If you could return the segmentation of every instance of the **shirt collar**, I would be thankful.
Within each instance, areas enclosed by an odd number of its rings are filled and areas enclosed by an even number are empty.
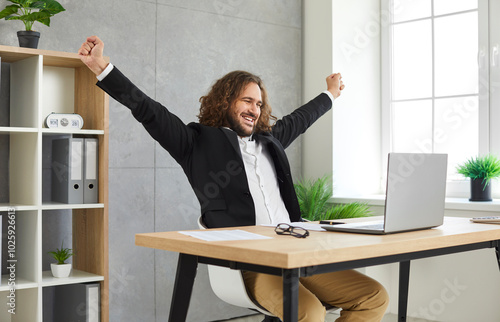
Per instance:
[[[253,141],[254,139],[254,135],[253,133],[249,136],[245,137],[241,137],[238,135],[237,134],[238,138],[239,139],[240,139],[244,141]],[[221,127],[225,129],[231,130],[231,131],[236,133],[235,131],[228,127]]]

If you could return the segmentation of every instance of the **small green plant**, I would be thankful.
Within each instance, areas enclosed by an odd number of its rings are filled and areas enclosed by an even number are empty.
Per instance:
[[[356,202],[344,204],[339,204],[332,207],[327,211],[325,220],[338,219],[352,218],[356,218],[370,216],[371,212],[368,204],[364,203]]]
[[[457,172],[462,175],[469,178],[474,179],[482,179],[483,189],[484,190],[488,184],[491,179],[495,178],[500,176],[500,160],[495,156],[489,154],[489,155],[474,157],[476,158],[471,158],[462,164],[457,165]]]
[[[6,0],[14,4],[5,7],[0,13],[0,19],[13,20],[20,20],[24,23],[26,31],[32,31],[33,24],[37,21],[45,25],[50,27],[50,18],[56,14],[66,10],[60,3],[55,0]]]
[[[62,243],[60,249],[56,249],[56,251],[53,251],[47,252],[52,255],[52,257],[56,260],[58,265],[63,264],[65,264],[65,261],[75,254],[71,252],[73,251],[72,250],[68,248],[64,248]]]
[[[294,185],[302,215],[303,218],[312,221],[339,219],[362,217],[370,216],[371,212],[367,204],[356,202],[339,205],[333,205],[329,203],[329,199],[333,196],[333,189],[330,176],[325,176],[314,181],[301,181],[295,184]]]

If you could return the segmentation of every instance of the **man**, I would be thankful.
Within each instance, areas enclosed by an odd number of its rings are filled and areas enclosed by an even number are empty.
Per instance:
[[[129,108],[136,119],[141,122],[150,135],[161,144],[182,167],[200,203],[203,222],[209,227],[224,227],[301,221],[300,210],[294,188],[289,164],[284,149],[328,110],[344,88],[340,74],[333,74],[327,77],[327,90],[303,106],[271,125],[269,120],[276,120],[267,101],[267,93],[260,78],[247,72],[237,71],[227,74],[215,83],[208,94],[200,99],[199,123],[185,124],[166,108],[143,93],[114,66],[106,63],[103,57],[104,44],[97,36],[91,36],[85,41],[78,52],[82,61],[98,76],[98,85],[112,97]],[[325,310],[321,302],[343,308],[339,321],[379,321],[385,312],[388,302],[387,292],[378,282],[353,270],[318,275],[300,279],[299,299],[299,321],[324,322]],[[249,272],[244,273],[246,287],[259,304],[282,319],[281,277]]]

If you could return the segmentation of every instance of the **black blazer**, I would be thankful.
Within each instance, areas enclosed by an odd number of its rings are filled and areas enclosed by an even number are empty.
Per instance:
[[[229,129],[205,126],[194,122],[186,125],[166,108],[146,95],[139,89],[115,67],[110,74],[97,85],[115,99],[130,109],[134,117],[140,122],[155,140],[159,142],[182,167],[200,203],[204,223],[209,227],[223,227],[255,225],[255,210],[247,179],[236,132]],[[274,162],[282,198],[288,211],[291,221],[301,221],[300,210],[294,188],[289,163],[284,150],[315,121],[331,108],[331,99],[325,94],[321,94],[308,103],[276,122],[270,133],[254,134],[254,139],[267,146]]]

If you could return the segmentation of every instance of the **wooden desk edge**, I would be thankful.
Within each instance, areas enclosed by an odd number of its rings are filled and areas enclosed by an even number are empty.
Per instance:
[[[500,225],[495,226],[469,223],[468,218],[458,218],[448,217],[448,223],[433,230],[419,231],[381,236],[323,232],[311,232],[311,236],[303,240],[293,239],[289,236],[276,236],[273,231],[264,230],[260,226],[236,227],[258,233],[269,234],[275,238],[267,240],[212,242],[207,242],[183,235],[176,231],[155,233],[143,233],[135,235],[135,244],[139,246],[171,251],[193,255],[280,268],[294,268],[351,261],[437,249],[483,242],[495,241],[500,239]],[[466,227],[468,231],[453,234],[448,231],[453,231],[453,224],[461,228]],[[269,241],[273,241],[273,247],[269,246]],[[330,246],[343,243],[347,245],[334,246]],[[358,244],[350,245],[355,240]],[[317,234],[328,234],[327,237]],[[256,247],[249,247],[250,243]],[[294,245],[293,250],[289,245]]]

